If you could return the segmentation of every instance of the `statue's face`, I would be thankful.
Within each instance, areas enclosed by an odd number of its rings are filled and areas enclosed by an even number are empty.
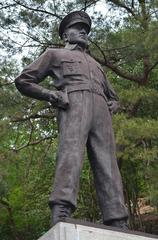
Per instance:
[[[74,24],[65,30],[64,35],[64,40],[72,44],[77,44],[75,43],[82,45],[84,47],[86,47],[88,43],[88,26],[87,28],[86,24],[82,23],[78,23]]]

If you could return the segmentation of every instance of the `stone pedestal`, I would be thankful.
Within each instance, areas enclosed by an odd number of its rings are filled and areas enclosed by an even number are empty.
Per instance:
[[[151,240],[158,239],[158,236],[156,236],[148,234],[144,234],[139,232],[127,231],[122,231],[118,229],[110,227],[107,227],[103,225],[87,223],[88,222],[82,222],[71,220],[73,221],[65,222],[59,222],[46,233],[41,237],[40,236],[39,240]]]

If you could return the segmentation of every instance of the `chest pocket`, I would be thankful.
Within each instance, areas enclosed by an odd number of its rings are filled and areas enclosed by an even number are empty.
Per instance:
[[[65,60],[63,60],[61,64],[62,64],[63,77],[64,76],[79,75],[81,75],[81,68],[80,63],[79,61],[75,61],[71,60],[73,61],[69,60],[71,61]]]

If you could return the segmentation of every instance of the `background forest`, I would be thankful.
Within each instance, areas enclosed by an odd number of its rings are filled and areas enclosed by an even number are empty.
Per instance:
[[[158,136],[158,4],[157,0],[98,0],[93,1],[87,0],[62,1],[58,0],[0,0],[0,12],[1,16],[0,23],[0,94],[1,98],[0,105],[0,240],[31,240],[36,239],[49,229],[50,211],[47,204],[54,174],[56,151],[58,140],[58,133],[55,110],[48,103],[21,96],[15,88],[14,79],[22,69],[40,55],[48,47],[64,47],[58,36],[58,26],[61,19],[69,12],[75,10],[83,10],[90,14],[93,22],[92,31],[89,38],[91,55],[102,65],[108,77],[119,96],[121,105],[120,112],[113,117],[113,123],[117,146],[117,155],[123,179],[125,197],[130,216],[130,228],[154,234],[158,234]],[[85,162],[81,178],[80,191],[78,199],[78,208],[74,215],[75,218],[101,223],[101,216],[98,206],[89,163],[85,155]],[[48,78],[42,84],[51,89],[53,80]]]

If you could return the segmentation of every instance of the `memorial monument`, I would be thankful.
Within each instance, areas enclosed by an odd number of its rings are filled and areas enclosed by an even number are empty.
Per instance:
[[[88,54],[88,37],[91,27],[91,20],[87,13],[80,11],[76,11],[68,14],[61,22],[59,28],[59,35],[63,40],[65,44],[65,48],[60,49],[54,48],[49,48],[36,60],[24,69],[20,75],[16,78],[15,83],[17,88],[22,94],[39,100],[43,100],[49,102],[58,109],[59,133],[59,143],[57,157],[54,185],[49,201],[52,216],[51,218],[52,226],[70,216],[77,206],[77,196],[79,188],[79,178],[81,173],[84,157],[84,151],[86,145],[89,160],[92,168],[99,205],[103,216],[103,223],[106,225],[127,229],[127,222],[128,216],[124,201],[121,177],[119,171],[115,154],[115,144],[112,124],[111,115],[117,112],[118,106],[118,97],[108,81],[100,64]],[[54,82],[54,86],[56,90],[46,89],[38,84],[48,76],[52,76]]]

